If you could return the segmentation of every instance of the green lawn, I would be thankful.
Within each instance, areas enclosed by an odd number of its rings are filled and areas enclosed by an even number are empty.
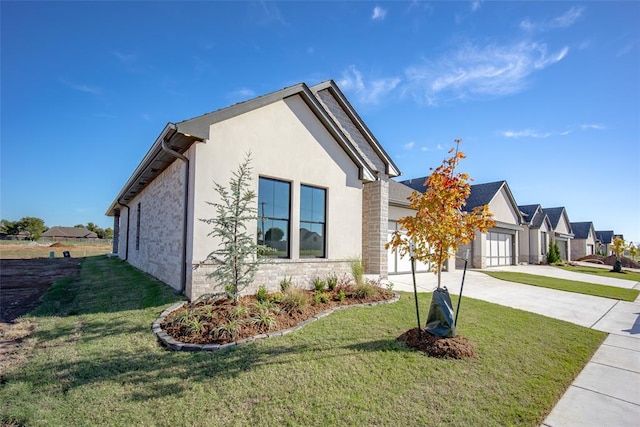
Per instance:
[[[570,271],[581,273],[592,274],[600,276],[610,277],[615,278],[628,280],[636,282],[640,282],[640,273],[634,271],[630,271],[623,268],[623,273],[619,273],[611,272],[611,268],[604,268],[581,266],[562,266],[558,268],[561,268]]]
[[[556,278],[515,272],[481,271],[484,273],[495,278],[507,281],[519,283],[559,290],[584,294],[626,301],[635,301],[640,291],[633,289],[628,289],[611,286],[602,285]]]
[[[84,261],[79,279],[58,281],[31,320],[37,324],[36,332],[24,345],[32,351],[27,365],[0,374],[0,424],[85,426],[90,425],[300,425],[476,425],[489,426],[518,425],[538,426],[604,339],[607,334],[534,314],[467,298],[462,301],[458,332],[473,342],[479,355],[476,359],[444,360],[430,358],[400,345],[395,338],[416,324],[413,296],[404,292],[399,303],[339,311],[286,336],[260,341],[221,352],[177,353],[160,348],[149,326],[165,306],[175,300],[170,289],[119,260],[96,257]],[[430,296],[421,294],[420,301],[422,319],[426,318]]]

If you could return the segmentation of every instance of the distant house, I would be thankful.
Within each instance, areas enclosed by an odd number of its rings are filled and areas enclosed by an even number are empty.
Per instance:
[[[588,255],[592,255],[596,253],[597,241],[596,233],[592,222],[572,222],[571,227],[575,237],[570,241],[571,253],[571,259],[576,260]]]
[[[520,247],[520,262],[532,264],[538,264],[545,261],[550,239],[553,233],[553,229],[548,216],[539,204],[533,204],[529,205],[521,205],[517,208],[522,212],[524,229],[520,231],[520,237],[519,241]]]
[[[567,261],[571,259],[571,251],[570,240],[574,238],[574,236],[566,209],[563,207],[556,207],[552,208],[543,208],[543,212],[549,217],[553,230],[553,234],[552,238],[554,243],[557,243],[561,259]]]
[[[614,231],[610,230],[605,231],[601,230],[600,231],[596,230],[597,249],[597,253],[606,256],[613,254],[610,247],[612,244],[615,236]]]
[[[50,228],[42,234],[42,237],[47,238],[54,240],[84,239],[85,240],[94,240],[98,238],[97,234],[83,227],[69,227],[55,226]]]
[[[470,194],[464,208],[468,213],[478,206],[488,205],[491,213],[493,213],[496,224],[485,233],[477,232],[474,240],[469,244],[460,246],[456,259],[456,267],[461,268],[466,250],[470,249],[469,266],[473,268],[481,268],[504,265],[515,265],[519,258],[518,231],[522,230],[522,216],[506,181],[496,182],[472,185]],[[400,182],[418,191],[424,191],[423,184],[428,177],[423,177]]]
[[[213,228],[201,220],[213,218],[217,213],[210,203],[221,203],[220,195],[213,189],[213,182],[226,186],[248,151],[252,155],[250,185],[257,196],[258,219],[247,225],[257,241],[276,249],[276,255],[260,267],[253,284],[245,292],[254,291],[261,283],[275,290],[285,276],[301,286],[310,285],[314,277],[350,273],[351,259],[361,258],[367,273],[384,278],[388,275],[386,243],[387,239],[389,180],[401,173],[335,83],[327,81],[313,86],[302,83],[219,110],[179,122],[166,125],[107,210],[107,215],[114,217],[113,251],[123,260],[163,281],[192,299],[219,289],[207,276],[218,266],[206,260],[209,253],[219,247],[220,239],[207,236]]]
[[[415,216],[416,210],[409,208],[409,197],[414,191],[414,189],[402,183],[391,180],[389,182],[389,211],[387,241],[390,241],[392,235],[396,230],[400,230],[398,219],[402,217]],[[396,251],[388,248],[387,253],[388,274],[398,274],[411,272],[411,261],[409,255],[402,256]],[[455,268],[452,257],[447,261],[443,267],[443,271],[449,271]],[[428,270],[430,266],[416,261],[416,271],[420,272]]]

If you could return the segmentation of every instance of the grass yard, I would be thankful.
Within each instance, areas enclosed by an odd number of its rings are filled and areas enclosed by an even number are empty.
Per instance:
[[[29,320],[37,324],[35,333],[23,344],[30,357],[25,364],[0,374],[0,424],[87,426],[92,425],[400,425],[476,425],[489,426],[518,425],[538,426],[605,338],[607,334],[549,318],[465,297],[457,331],[473,342],[479,355],[476,359],[452,360],[433,359],[402,346],[394,338],[416,325],[413,295],[403,293],[399,303],[339,311],[284,337],[260,341],[221,352],[177,353],[160,348],[149,326],[166,305],[176,300],[170,288],[116,259],[95,256],[84,261],[79,278],[59,280],[50,290],[43,304]],[[420,295],[421,317],[426,320],[430,293]]]
[[[516,272],[482,271],[484,273],[495,278],[508,281],[559,290],[607,298],[633,302],[638,296],[640,291],[633,289],[629,289],[590,283],[529,274]]]
[[[623,268],[623,274],[609,271],[613,268],[603,268],[583,266],[561,266],[562,269],[574,272],[581,273],[592,274],[600,276],[610,277],[614,278],[640,282],[640,273],[635,271],[630,271]]]

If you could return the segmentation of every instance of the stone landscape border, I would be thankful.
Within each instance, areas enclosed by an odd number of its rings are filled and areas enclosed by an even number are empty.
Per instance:
[[[187,301],[175,303],[166,308],[152,324],[152,332],[155,334],[162,345],[171,350],[178,351],[213,351],[224,350],[232,347],[249,344],[261,339],[283,336],[299,329],[324,317],[336,311],[358,307],[371,307],[383,304],[388,304],[397,302],[400,298],[399,294],[395,292],[393,298],[387,300],[358,304],[333,307],[317,314],[293,327],[287,329],[261,334],[225,344],[201,344],[185,343],[177,341],[166,333],[161,326],[164,320],[169,314],[187,304]]]

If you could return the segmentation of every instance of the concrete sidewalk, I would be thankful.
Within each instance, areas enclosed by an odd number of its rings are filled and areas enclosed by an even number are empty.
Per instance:
[[[632,303],[508,282],[496,279],[475,270],[467,270],[462,296],[478,299],[528,311],[606,332],[610,334],[544,421],[543,425],[549,427],[572,426],[603,426],[638,427],[640,418],[640,297]],[[527,265],[498,267],[491,270],[514,271],[619,287],[640,289],[640,283],[625,280],[571,272],[548,266]],[[462,279],[462,270],[442,273],[442,286],[446,286],[450,293],[459,295]],[[431,273],[420,273],[416,275],[417,292],[430,292],[437,287],[437,277]],[[413,292],[413,283],[411,274],[389,276],[395,290]]]

